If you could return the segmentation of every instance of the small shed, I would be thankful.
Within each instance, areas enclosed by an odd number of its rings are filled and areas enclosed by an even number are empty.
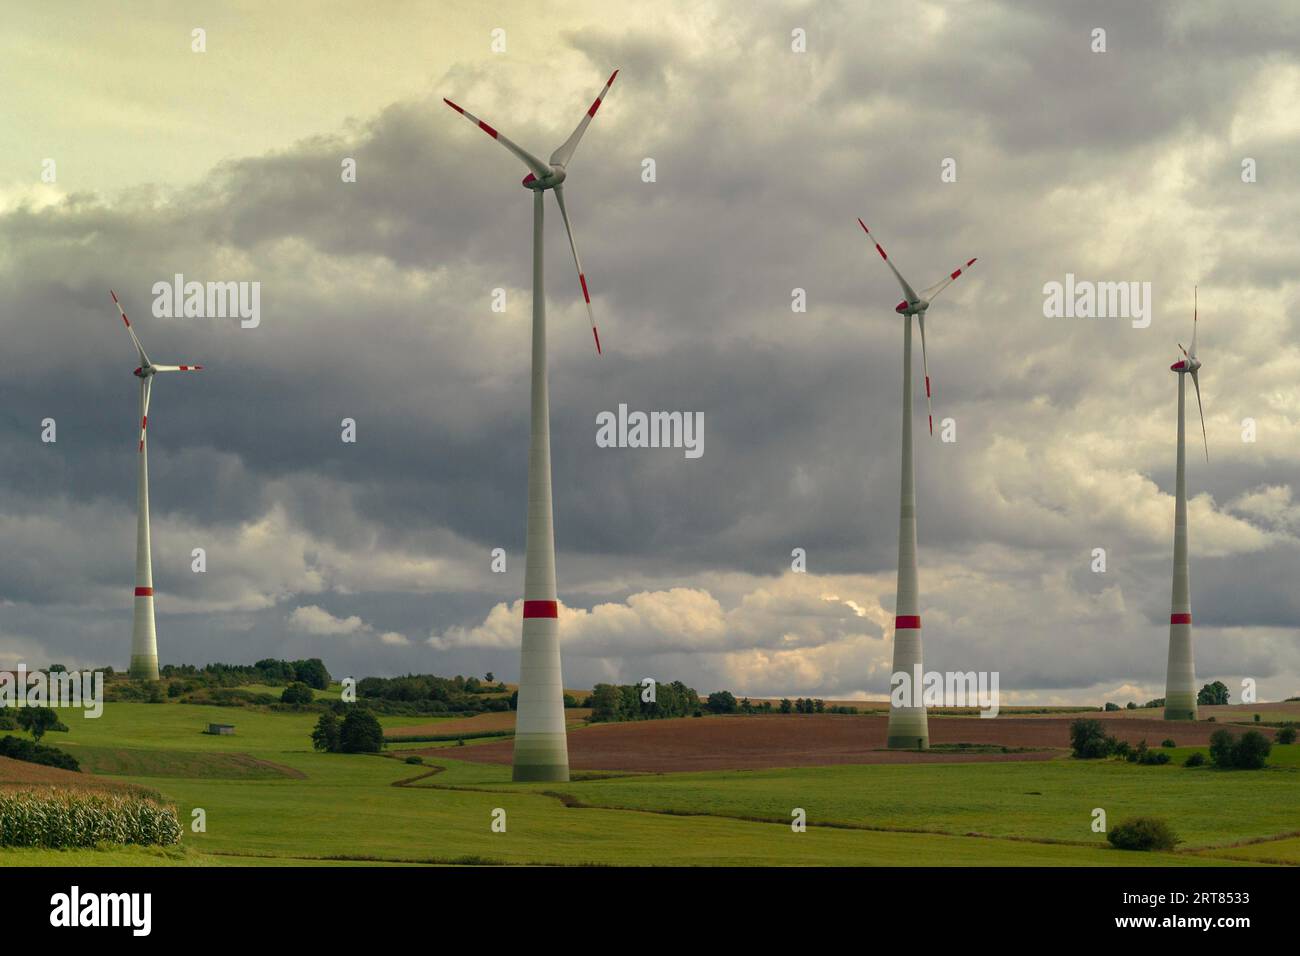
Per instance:
[[[209,723],[206,733],[212,735],[233,735],[235,732],[235,725],[227,724]]]

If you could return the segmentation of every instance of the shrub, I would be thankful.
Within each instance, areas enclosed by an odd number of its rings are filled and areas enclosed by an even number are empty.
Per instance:
[[[1161,748],[1174,748],[1177,746],[1175,741],[1171,738],[1167,738],[1161,742]]]
[[[1186,767],[1198,767],[1203,766],[1206,762],[1206,756],[1202,753],[1198,751],[1190,754],[1185,760],[1183,765]]]
[[[1281,728],[1275,733],[1275,742],[1279,744],[1285,745],[1294,744],[1297,734],[1295,727],[1287,725]]]
[[[91,847],[102,843],[173,846],[180,841],[182,830],[174,809],[137,795],[82,791],[51,790],[29,790],[0,792],[0,846],[53,847]]]
[[[1157,818],[1147,817],[1136,817],[1121,822],[1108,832],[1107,838],[1111,845],[1118,849],[1143,851],[1160,850],[1172,850],[1181,841],[1164,821]]]
[[[1210,756],[1215,766],[1225,769],[1262,769],[1266,764],[1271,748],[1269,740],[1258,731],[1251,730],[1234,739],[1231,733],[1224,728],[1212,734],[1210,745]]]
[[[0,709],[0,730],[16,730],[20,729],[17,720],[8,709]]]
[[[423,758],[419,755],[412,755],[407,757],[406,757],[404,762],[407,764],[423,764]]]
[[[1257,731],[1251,730],[1242,735],[1237,740],[1233,750],[1233,766],[1238,769],[1261,769],[1266,766],[1268,756],[1271,750],[1271,743],[1264,735]]]
[[[1253,715],[1253,719],[1255,723],[1261,723],[1261,715],[1257,713]]]
[[[33,763],[55,767],[75,772],[80,770],[78,761],[71,755],[56,748],[36,743],[17,737],[7,735],[0,740],[0,756]]]
[[[368,753],[379,752],[384,745],[382,728],[378,719],[371,711],[361,708],[354,708],[348,712],[339,729],[339,750],[346,753]]]
[[[282,693],[280,699],[281,703],[294,705],[311,704],[314,698],[312,688],[305,683],[297,681],[288,685]]]
[[[1216,766],[1227,767],[1232,765],[1232,754],[1234,743],[1233,735],[1226,729],[1219,729],[1212,734],[1209,747],[1209,755],[1211,760]]]
[[[1107,712],[1113,712],[1118,711],[1121,709],[1119,705],[1112,702],[1106,702],[1103,709]]]

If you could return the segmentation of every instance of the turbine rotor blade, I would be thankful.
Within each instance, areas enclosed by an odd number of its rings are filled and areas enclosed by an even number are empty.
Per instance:
[[[890,261],[885,251],[859,217],[857,220],[869,239],[874,243],[876,250],[892,271],[903,290],[909,303],[919,302],[919,297]]]
[[[154,365],[152,369],[156,372],[182,372],[202,370],[204,367],[200,365]]]
[[[110,294],[114,302],[118,308],[127,330],[137,350],[143,366],[148,366],[150,362],[120,302],[116,296],[114,291],[110,289]]]
[[[143,453],[147,424],[148,411],[150,402],[152,379],[146,376],[141,382],[142,396],[141,404],[142,406],[142,415],[139,445],[138,452]]]
[[[555,166],[565,167],[571,158],[591,121],[620,71],[616,69],[611,75],[604,87],[571,135],[550,157],[550,163]]]
[[[555,187],[553,191],[557,200],[565,227],[578,275],[584,299],[591,323],[593,335],[598,354],[602,354],[600,341],[592,309],[587,285],[565,203],[562,185]]]
[[[444,97],[444,102],[454,110],[476,125],[517,157],[538,177],[550,176],[552,170],[535,156],[520,147],[493,127],[486,123],[448,99]]]
[[[1197,314],[1198,310],[1197,299],[1197,289],[1194,285],[1194,325],[1189,358],[1195,359],[1197,355],[1197,335],[1198,325]]]
[[[1206,432],[1201,395],[1199,384],[1198,370],[1192,370],[1191,375],[1195,387],[1203,432],[1203,440],[1205,448],[1206,459],[1208,464],[1208,440]]]
[[[922,296],[928,301],[932,301],[940,293],[955,281],[959,277],[971,266],[977,261],[977,258],[972,258],[963,265],[955,270],[946,278],[938,282],[922,291]]]
[[[919,312],[918,316],[922,348],[924,374],[930,435],[933,436],[933,419],[931,399],[931,385],[928,373],[928,361],[926,347],[925,322],[925,312]]]

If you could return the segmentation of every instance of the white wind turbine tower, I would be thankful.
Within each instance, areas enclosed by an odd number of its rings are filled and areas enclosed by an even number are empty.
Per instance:
[[[1206,458],[1208,464],[1208,446],[1199,386],[1199,370],[1202,364],[1197,356],[1197,292],[1194,287],[1194,324],[1190,352],[1178,344],[1185,357],[1169,367],[1178,374],[1178,427],[1177,431],[1175,527],[1170,626],[1164,718],[1168,720],[1197,720],[1197,702],[1191,628],[1192,616],[1190,603],[1186,489],[1185,482],[1185,376],[1190,373],[1196,391],[1202,426]]]
[[[891,683],[899,673],[905,675],[914,690],[910,707],[890,707],[886,746],[898,749],[929,749],[927,710],[918,698],[923,670],[917,563],[917,532],[912,433],[912,316],[916,315],[920,329],[930,434],[934,434],[925,332],[925,315],[933,299],[975,262],[974,257],[938,282],[917,294],[893,265],[885,251],[862,221],[857,220],[898,281],[906,297],[894,309],[904,317],[902,445],[899,539],[894,648]]]
[[[499,131],[445,98],[447,105],[468,119],[520,159],[530,171],[521,184],[533,192],[531,420],[522,641],[512,779],[519,781],[568,781],[569,774],[559,642],[552,509],[543,263],[543,192],[553,190],[564,223],[599,355],[601,348],[586,282],[564,200],[565,170],[586,130],[617,75],[616,69],[571,135],[551,156],[548,165],[510,140]]]
[[[159,679],[151,559],[146,432],[153,377],[156,373],[197,371],[203,368],[198,365],[157,365],[150,361],[115,293],[109,290],[137,351],[140,364],[133,373],[140,381],[140,421],[137,528],[137,543],[132,647],[129,670],[130,678],[153,680]]]

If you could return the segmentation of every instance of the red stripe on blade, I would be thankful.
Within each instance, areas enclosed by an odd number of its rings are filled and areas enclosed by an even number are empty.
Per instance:
[[[529,601],[525,600],[523,614],[524,618],[558,618],[558,603],[554,601]]]
[[[921,629],[921,620],[919,615],[904,615],[895,617],[895,629]]]
[[[607,87],[613,83],[619,72],[620,71],[616,69],[611,75],[607,83]]]
[[[950,279],[954,280],[961,275],[962,271],[963,270],[959,269],[950,274]]]
[[[130,325],[129,320],[123,311],[122,317],[126,326],[129,327]]]
[[[584,274],[580,273],[580,281],[586,303],[590,303],[590,298]]]
[[[601,104],[601,98],[598,97],[593,103],[589,109],[588,114],[589,117],[593,117],[596,113],[598,108]]]
[[[601,346],[598,334],[597,328],[593,324],[593,334],[598,354],[602,354]]]
[[[931,397],[931,390],[930,379],[928,375],[925,378],[926,389],[927,397]]]
[[[479,127],[482,129],[495,139],[498,135],[496,130],[481,120],[478,123]]]
[[[972,265],[978,259],[974,258],[973,258],[966,263],[966,267],[968,267]]]
[[[136,587],[134,592],[136,597],[152,597],[154,592],[152,587]]]
[[[876,242],[875,246],[878,252],[883,259],[887,260],[887,255],[881,246]]]
[[[444,102],[450,107],[459,113],[463,115],[464,114],[464,110],[456,104],[448,99],[444,98]]]
[[[1171,624],[1186,624],[1190,625],[1192,622],[1192,615],[1189,613],[1173,613],[1170,619]]]
[[[929,431],[932,436],[933,434],[933,419],[931,414],[929,417]]]

